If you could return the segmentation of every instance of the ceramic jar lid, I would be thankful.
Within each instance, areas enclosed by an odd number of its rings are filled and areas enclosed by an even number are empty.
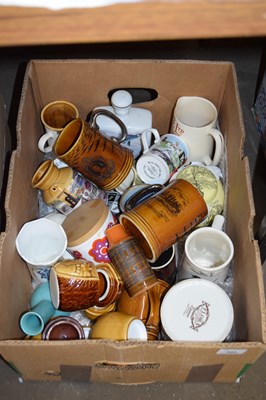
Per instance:
[[[76,209],[71,212],[66,218],[63,223],[62,226],[66,233],[68,241],[68,246],[73,247],[78,245],[91,238],[101,227],[105,221],[109,214],[109,210],[107,206],[102,199],[93,199],[85,202]]]
[[[43,331],[42,336],[42,340],[76,340],[85,338],[84,331],[82,327],[76,319],[69,317],[58,317],[51,320],[46,326]]]
[[[224,290],[214,283],[203,279],[192,278],[180,282],[171,287],[166,294],[162,302],[160,311],[163,330],[170,339],[176,341],[184,341],[221,342],[226,338],[232,328],[234,317],[233,307],[230,299]]]

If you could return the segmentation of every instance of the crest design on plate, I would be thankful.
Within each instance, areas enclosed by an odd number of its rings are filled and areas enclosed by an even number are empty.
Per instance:
[[[190,317],[191,321],[191,326],[190,326],[193,330],[198,331],[199,329],[200,328],[206,324],[209,318],[210,314],[209,306],[210,306],[207,302],[203,301],[202,302],[199,306],[195,307],[193,307],[193,310]]]

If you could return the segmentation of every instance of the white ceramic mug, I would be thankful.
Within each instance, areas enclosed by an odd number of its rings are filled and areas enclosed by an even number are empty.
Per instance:
[[[45,130],[45,134],[42,135],[38,142],[38,149],[45,153],[52,151],[54,143],[56,142],[58,135],[63,129],[67,123],[76,118],[78,119],[79,113],[75,105],[67,101],[62,101],[60,100],[49,103],[42,109],[41,114],[41,120],[44,126]]]
[[[62,226],[46,218],[39,218],[25,223],[19,232],[16,239],[16,248],[19,254],[27,264],[33,279],[34,279],[40,282],[46,280],[51,266],[65,254],[67,243],[67,236]],[[41,274],[38,279],[39,272]]]
[[[172,134],[166,134],[161,137],[157,130],[152,128],[142,132],[141,139],[143,146],[143,153],[136,163],[136,169],[140,178],[144,183],[151,184],[155,183],[160,184],[166,183],[170,178],[181,166],[185,164],[189,156],[187,147],[183,140],[176,135]],[[151,133],[155,136],[154,144],[150,147],[146,136]]]
[[[220,215],[216,215],[211,227],[202,227],[195,230],[188,236],[185,242],[184,257],[178,273],[178,280],[188,279],[193,277],[202,278],[215,282],[223,282],[226,280],[234,253],[234,246],[229,236],[221,230],[224,222],[224,217]]]
[[[219,162],[223,153],[224,143],[223,136],[219,130],[215,129],[217,123],[218,113],[216,108],[213,103],[203,97],[189,96],[182,96],[177,100],[174,112],[171,128],[171,132],[180,136],[187,145],[189,150],[189,161],[197,161],[202,162],[207,165],[218,165]]]

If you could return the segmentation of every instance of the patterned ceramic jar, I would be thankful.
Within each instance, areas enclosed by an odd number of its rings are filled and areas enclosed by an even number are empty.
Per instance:
[[[109,263],[110,259],[108,255],[108,244],[105,233],[106,229],[116,223],[116,219],[102,199],[95,199],[94,200],[90,200],[84,203],[70,214],[66,218],[62,225],[62,226],[66,233],[68,242],[67,247],[68,251],[76,258],[78,259],[82,258],[96,264]]]

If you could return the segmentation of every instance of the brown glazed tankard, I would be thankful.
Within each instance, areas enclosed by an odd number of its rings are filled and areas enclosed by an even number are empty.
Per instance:
[[[79,118],[77,118],[68,124],[60,134],[54,146],[54,151],[57,157],[73,168],[77,170],[88,179],[99,187],[105,190],[111,190],[119,186],[127,177],[132,167],[134,159],[132,152],[118,143],[104,136],[90,124]]]
[[[82,310],[93,306],[97,303],[100,296],[102,296],[104,289],[104,285],[101,281],[95,265],[88,261],[82,259],[80,260],[66,260],[58,261],[51,269],[49,280],[50,291],[53,305],[57,309],[64,311],[73,311]]]

